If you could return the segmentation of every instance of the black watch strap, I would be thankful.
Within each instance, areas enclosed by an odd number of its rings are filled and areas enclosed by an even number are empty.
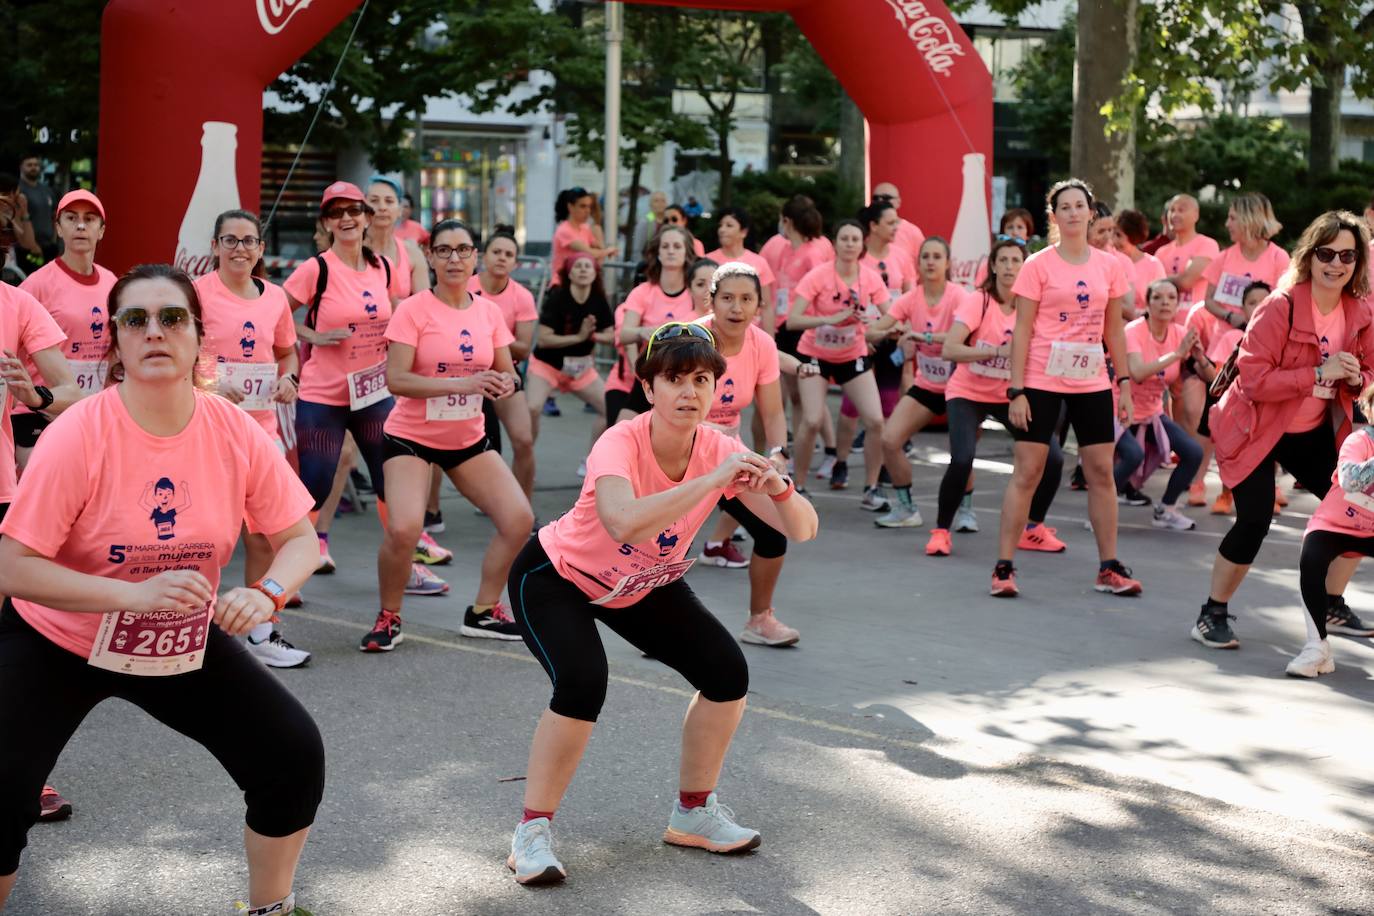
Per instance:
[[[1008,387],[1006,392],[1008,401],[1014,400],[1019,397],[1025,394],[1025,389],[1017,387]]]
[[[45,410],[53,404],[55,399],[51,391],[48,387],[39,385],[40,386],[34,386],[34,390],[40,398],[40,404],[33,409],[37,411]]]

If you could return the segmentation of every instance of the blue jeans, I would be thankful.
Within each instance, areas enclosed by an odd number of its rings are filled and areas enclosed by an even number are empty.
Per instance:
[[[1162,422],[1169,440],[1171,449],[1178,457],[1179,461],[1168,481],[1162,501],[1165,505],[1173,506],[1192,481],[1202,462],[1202,447],[1169,417],[1163,416]],[[1114,475],[1118,492],[1125,492],[1130,478],[1140,466],[1144,459],[1144,450],[1134,435],[1138,425],[1133,425],[1126,430],[1116,444]]]

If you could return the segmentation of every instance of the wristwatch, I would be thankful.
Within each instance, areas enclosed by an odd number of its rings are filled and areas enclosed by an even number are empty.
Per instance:
[[[31,409],[35,411],[43,411],[53,404],[55,399],[51,391],[47,386],[35,385],[34,390],[40,399],[40,403]]]
[[[1018,387],[1007,387],[1006,394],[1009,402],[1025,394],[1025,389]]]
[[[272,600],[276,612],[280,612],[285,606],[287,599],[286,591],[282,585],[270,578],[265,577],[254,583],[250,587],[261,592]]]
[[[767,457],[771,458],[776,455],[780,455],[783,459],[787,460],[792,457],[785,446],[775,446],[767,451]]]

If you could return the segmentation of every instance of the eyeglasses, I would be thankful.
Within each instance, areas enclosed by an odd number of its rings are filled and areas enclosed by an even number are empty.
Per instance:
[[[1008,241],[1013,242],[1022,247],[1027,246],[1027,240],[1014,236],[999,233],[995,237],[995,241],[999,242]]]
[[[673,339],[684,336],[691,336],[705,341],[715,346],[714,338],[709,329],[700,324],[680,322],[671,322],[660,326],[651,336],[645,354],[646,362],[652,352],[653,345],[657,342]]]
[[[257,249],[262,241],[259,237],[247,236],[240,238],[227,234],[217,238],[220,245],[231,250],[242,245],[245,251],[249,251]]]
[[[168,305],[153,313],[163,329],[170,330],[188,327],[192,318],[190,309],[186,306]],[[129,307],[118,312],[113,320],[121,329],[138,331],[145,328],[151,316],[148,309],[141,307]]]
[[[325,211],[323,215],[327,219],[336,220],[341,219],[345,216],[357,218],[367,211],[363,204],[354,203],[345,206],[335,207]]]
[[[1345,249],[1340,251],[1324,246],[1314,249],[1313,254],[1318,261],[1325,264],[1331,263],[1338,258],[1342,265],[1351,265],[1357,260],[1358,252],[1354,249]]]
[[[456,246],[443,245],[431,246],[431,253],[440,261],[450,260],[455,253],[460,260],[465,260],[473,256],[476,251],[476,247],[470,244],[461,244]]]

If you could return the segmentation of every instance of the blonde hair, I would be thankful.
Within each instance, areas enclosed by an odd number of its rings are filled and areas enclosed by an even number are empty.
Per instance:
[[[1276,218],[1270,202],[1266,196],[1257,192],[1249,192],[1238,196],[1231,201],[1230,208],[1235,214],[1239,226],[1249,238],[1259,240],[1269,240],[1282,229],[1282,225]]]
[[[1286,289],[1311,280],[1311,266],[1315,249],[1330,244],[1341,231],[1348,231],[1354,237],[1356,258],[1351,277],[1343,289],[1344,293],[1358,300],[1370,294],[1368,271],[1369,261],[1370,233],[1363,220],[1350,211],[1340,210],[1322,213],[1306,228],[1294,249],[1289,267],[1278,285]]]

